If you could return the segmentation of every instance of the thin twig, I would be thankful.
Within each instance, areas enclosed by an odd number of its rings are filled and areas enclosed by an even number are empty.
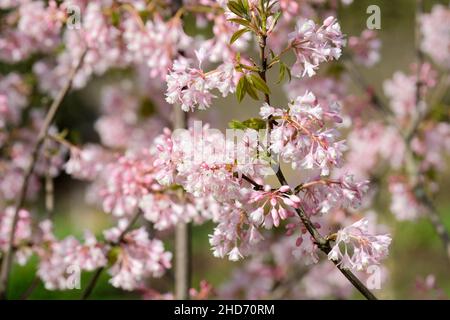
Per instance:
[[[327,254],[331,251],[331,248],[328,240],[323,237],[318,231],[309,218],[305,213],[302,208],[298,208],[296,211],[302,222],[318,246],[320,250]],[[370,300],[375,300],[377,299],[373,293],[349,270],[342,267],[338,261],[333,261],[337,267],[341,272],[358,291],[365,297]],[[263,80],[266,81],[267,64],[267,59],[265,51],[266,47],[266,35],[261,35],[259,40],[260,50],[261,70],[260,75]],[[282,171],[281,167],[279,163],[273,167],[280,185],[289,185],[289,184]],[[271,159],[270,148],[270,137],[273,124],[273,120],[270,116],[267,122],[267,149]],[[265,94],[265,102],[270,105],[270,98],[269,94]]]
[[[83,62],[86,53],[83,53],[75,67],[70,72],[67,81],[60,91],[50,107],[47,113],[33,149],[32,149],[30,162],[25,172],[20,191],[16,202],[9,239],[7,251],[5,251],[1,267],[0,278],[0,299],[6,299],[9,276],[13,258],[13,246],[15,234],[15,230],[18,222],[18,213],[24,205],[28,184],[38,159],[40,150],[47,136],[48,130],[54,119],[65,97],[72,86],[73,79]]]
[[[88,299],[97,284],[100,277],[102,273],[105,269],[105,267],[101,267],[96,270],[94,274],[90,280],[87,287],[86,288],[81,297],[81,300],[85,300]],[[119,244],[123,241],[126,235],[132,228],[139,218],[142,212],[142,211],[138,210],[138,211],[134,216],[129,222],[126,228],[120,234],[118,239],[114,244],[118,245]]]

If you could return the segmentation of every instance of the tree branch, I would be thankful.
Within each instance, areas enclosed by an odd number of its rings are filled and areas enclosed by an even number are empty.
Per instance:
[[[296,209],[296,210],[296,211],[302,222],[318,246],[320,250],[327,254],[331,251],[329,241],[322,237],[302,208]],[[339,264],[339,262],[333,261],[336,266],[355,288],[365,297],[370,300],[376,300],[377,298],[350,270],[342,268]],[[261,70],[260,75],[263,80],[266,81],[267,64],[267,58],[265,53],[267,38],[265,35],[265,30],[263,30],[263,35],[261,35],[259,40],[260,50]],[[278,180],[281,185],[289,185],[278,162],[276,165],[272,166],[276,174]],[[270,143],[270,137],[273,126],[273,120],[270,116],[267,122],[267,146],[268,154],[271,160]],[[265,94],[265,102],[270,105],[270,98],[269,94]]]
[[[52,123],[65,97],[72,86],[72,83],[75,75],[83,63],[86,51],[85,51],[80,58],[78,62],[68,75],[68,80],[59,92],[49,109],[47,113],[33,149],[32,149],[30,162],[26,170],[25,170],[21,188],[16,202],[9,240],[8,247],[3,256],[0,275],[0,299],[7,299],[7,289],[10,271],[14,253],[12,252],[15,234],[15,230],[18,222],[18,213],[24,205],[28,184],[38,159],[40,150],[47,136],[48,130]]]
[[[93,276],[89,282],[87,287],[85,291],[83,293],[80,300],[84,300],[88,299],[97,284],[100,277],[102,273],[105,269],[105,267],[99,267],[95,272]],[[142,211],[138,210],[137,212],[129,222],[127,226],[121,233],[116,243],[114,244],[120,244],[123,240],[125,236],[132,228],[139,218],[142,212]]]

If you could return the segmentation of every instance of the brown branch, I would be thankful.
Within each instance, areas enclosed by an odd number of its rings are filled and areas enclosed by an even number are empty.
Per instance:
[[[179,300],[185,300],[189,299],[189,291],[191,287],[192,275],[192,248],[191,225],[190,223],[180,222],[175,227],[175,298]],[[182,129],[187,128],[188,120],[188,113],[183,111],[178,105],[173,105],[173,129]],[[171,9],[173,14],[176,14],[183,5],[182,0],[175,0],[172,5]],[[183,196],[181,189],[180,192],[180,196]]]
[[[320,250],[327,254],[331,251],[331,248],[328,240],[322,237],[307,215],[305,213],[302,208],[296,209],[296,211],[302,222],[318,246]],[[341,267],[337,261],[333,261],[336,266],[355,288],[365,297],[370,300],[375,300],[377,299],[373,293],[349,270]],[[263,30],[263,34],[259,38],[261,69],[260,75],[263,80],[266,81],[267,64],[267,58],[265,52],[267,39],[265,34],[265,30]],[[276,174],[278,180],[281,185],[289,185],[286,179],[279,164],[272,166]],[[267,146],[268,154],[271,160],[270,143],[270,137],[273,126],[273,120],[270,116],[267,122]],[[265,102],[270,105],[270,98],[269,94],[265,94]]]
[[[87,287],[85,291],[83,293],[81,297],[81,300],[85,300],[89,298],[89,297],[93,291],[99,280],[101,275],[105,269],[105,267],[99,267],[95,272],[93,276],[89,282]],[[138,210],[138,211],[130,221],[125,229],[120,233],[118,240],[112,245],[117,245],[121,243],[124,239],[125,235],[130,231],[139,218],[142,212],[142,211]]]
[[[30,162],[24,173],[22,184],[16,203],[9,240],[8,247],[4,254],[1,267],[0,278],[0,299],[6,299],[9,276],[13,258],[13,246],[15,234],[15,230],[18,222],[18,213],[24,204],[26,196],[28,184],[38,159],[40,150],[47,136],[48,130],[52,123],[65,97],[72,86],[72,83],[75,75],[81,66],[85,56],[85,51],[80,58],[77,64],[71,71],[68,76],[68,80],[59,92],[49,109],[47,113],[33,149],[32,149]]]
[[[175,228],[175,295],[176,299],[181,300],[189,299],[189,291],[191,287],[192,261],[192,257],[191,224],[180,221],[177,224]],[[187,128],[187,113],[182,110],[179,105],[174,105],[174,121],[173,119],[175,129],[183,128]],[[180,196],[183,196],[181,189],[180,192]]]

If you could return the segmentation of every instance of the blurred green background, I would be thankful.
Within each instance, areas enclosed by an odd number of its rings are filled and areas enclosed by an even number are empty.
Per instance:
[[[382,195],[382,202],[379,206],[380,221],[389,226],[393,236],[393,240],[389,257],[386,264],[390,271],[389,279],[377,295],[382,298],[393,299],[410,299],[415,297],[413,290],[417,276],[424,277],[431,273],[436,275],[438,285],[450,295],[450,266],[441,243],[427,219],[416,222],[396,222],[386,208],[386,195]],[[379,34],[383,44],[381,62],[369,70],[362,70],[367,79],[380,93],[383,80],[391,77],[396,70],[408,71],[410,63],[414,61],[414,22],[415,0],[354,0],[353,4],[340,10],[340,21],[343,31],[348,35],[358,35],[365,28],[367,16],[366,10],[369,5],[375,4],[380,5],[382,24]],[[56,181],[56,201],[55,228],[57,236],[62,237],[72,234],[80,237],[86,228],[98,233],[113,223],[110,217],[85,204],[84,183],[74,182],[65,176]],[[81,141],[93,141],[97,139],[93,130],[93,125],[97,112],[96,100],[92,98],[104,82],[121,77],[122,73],[113,72],[102,79],[96,79],[87,89],[69,94],[58,117],[58,126],[79,132]],[[196,288],[200,280],[205,279],[217,287],[229,277],[230,273],[238,264],[215,258],[211,255],[207,235],[212,232],[213,224],[193,228],[194,276],[193,283]],[[231,119],[244,119],[255,115],[259,107],[259,103],[245,99],[243,103],[237,104],[233,96],[218,102],[214,107],[215,119],[220,119],[219,128],[224,129]],[[33,280],[36,269],[36,260],[24,267],[15,266],[10,284],[10,298],[19,298]],[[105,272],[99,284],[92,295],[92,299],[127,299],[140,298],[137,294],[128,293],[115,289],[107,284],[107,276]],[[440,175],[441,190],[436,202],[448,230],[450,229],[449,171]],[[78,299],[81,293],[80,289],[63,292],[45,290],[40,283],[29,298],[50,299]],[[164,292],[171,290],[171,281],[167,277],[153,282],[155,287]],[[436,3],[448,3],[448,1],[437,1],[425,0],[426,12]],[[275,104],[285,102],[280,90],[275,95]],[[82,287],[84,287],[91,274],[83,274]],[[173,245],[167,242],[169,248]]]

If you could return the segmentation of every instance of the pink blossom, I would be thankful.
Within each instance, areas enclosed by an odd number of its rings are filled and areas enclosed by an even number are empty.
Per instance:
[[[165,270],[171,267],[171,253],[164,250],[164,246],[162,242],[156,239],[150,240],[147,233],[144,228],[140,228],[127,233],[124,237],[122,241],[117,247],[113,248],[114,259],[114,263],[108,272],[112,277],[109,282],[114,286],[127,290],[132,290],[138,287],[146,277],[160,277],[164,274]],[[106,230],[105,237],[111,241],[118,241],[117,233],[112,230]]]
[[[143,197],[151,192],[156,180],[154,176],[155,170],[153,163],[154,159],[148,150],[144,149],[138,152],[132,152],[118,158],[116,162],[109,163],[102,172],[100,194],[103,204],[103,209],[107,212],[119,217],[133,214],[138,208],[139,202]]]
[[[392,79],[386,80],[383,85],[384,92],[390,100],[392,110],[400,120],[408,119],[410,117],[416,112],[417,102],[416,104],[417,71],[416,72],[417,66],[412,66],[413,74],[409,75],[399,71],[395,72]],[[420,67],[420,80],[422,84],[421,88],[422,90],[421,95],[423,96],[428,92],[430,88],[436,86],[436,73],[433,69],[430,64],[426,63]],[[426,106],[420,106],[423,108]]]
[[[89,144],[82,147],[81,149],[74,147],[70,148],[70,157],[69,161],[65,165],[65,169],[66,173],[78,179],[85,180],[94,180],[105,167],[107,163],[111,160],[111,157],[105,150],[98,146],[93,144]]]
[[[167,73],[172,66],[175,59],[179,56],[179,52],[188,48],[191,44],[192,40],[184,33],[180,19],[173,19],[167,22],[163,21],[161,17],[157,16],[152,20],[148,20],[143,27],[136,21],[136,17],[132,16],[124,20],[124,30],[123,37],[127,46],[127,53],[131,62],[147,65],[150,70],[150,76],[164,79]]]
[[[391,194],[391,203],[390,208],[392,212],[398,220],[402,221],[407,220],[415,220],[419,217],[425,212],[425,208],[421,206],[414,193],[411,187],[405,179],[401,177],[390,177],[389,182],[389,190]]]
[[[14,245],[17,251],[16,259],[20,265],[24,265],[32,254],[29,248],[32,236],[32,225],[30,213],[24,209],[20,209],[18,212],[18,220],[14,235]],[[13,219],[16,209],[13,207],[8,207],[0,213],[0,249],[4,252],[6,251],[10,242],[10,238],[12,227]]]
[[[361,34],[359,37],[353,36],[348,39],[348,46],[354,56],[356,62],[368,67],[375,65],[380,59],[380,54],[381,42],[378,38],[376,32],[372,30],[366,29]]]
[[[210,90],[217,89],[225,96],[235,91],[236,84],[234,75],[235,73],[233,64],[223,64],[216,69],[206,73],[200,69],[190,67],[188,59],[180,58],[174,62],[172,69],[166,79],[168,87],[165,100],[171,104],[180,104],[183,111],[193,111],[195,107],[201,110],[209,108],[215,95]],[[199,61],[201,65],[200,57]]]
[[[271,151],[279,155],[285,161],[291,163],[293,168],[315,169],[319,167],[322,175],[328,175],[332,167],[340,165],[341,161],[342,153],[345,149],[344,141],[337,141],[338,133],[335,129],[326,129],[324,120],[329,119],[333,122],[340,121],[337,105],[330,107],[330,111],[326,111],[318,104],[315,95],[307,91],[304,96],[297,97],[297,99],[289,105],[289,110],[278,109],[265,105],[261,108],[260,115],[264,118],[272,117],[279,118],[271,133]]]
[[[328,255],[328,259],[336,261],[344,268],[358,270],[364,270],[372,264],[378,265],[382,259],[386,258],[388,253],[388,248],[392,238],[388,235],[380,235],[376,236],[372,235],[368,232],[368,220],[362,219],[349,226],[346,227],[338,231],[335,244]]]
[[[304,183],[301,187],[299,196],[302,202],[304,210],[312,214],[322,213],[320,214],[329,213],[332,209],[341,208],[358,208],[361,204],[363,196],[367,191],[368,187],[368,181],[356,181],[355,183],[353,176],[348,174],[346,175],[342,175],[339,180],[327,179],[310,180]]]
[[[86,231],[84,235],[85,244],[78,244],[74,249],[74,250],[68,253],[65,258],[65,262],[69,265],[73,265],[77,266],[83,270],[89,271],[93,271],[98,268],[106,266],[108,262],[105,253],[105,246],[98,242],[94,235],[87,231]]]
[[[258,208],[250,214],[250,219],[258,226],[262,224],[267,228],[269,228],[273,226],[278,227],[280,223],[280,220],[284,220],[294,215],[293,208],[298,208],[301,200],[296,196],[288,193],[291,191],[290,186],[283,186],[277,190],[272,191],[270,186],[266,184],[264,191],[256,191],[252,194],[249,202]]]
[[[289,40],[296,55],[296,62],[293,67],[293,74],[299,77],[309,76],[313,76],[318,68],[320,63],[332,60],[337,60],[341,54],[341,47],[345,45],[345,41],[339,24],[334,17],[328,17],[321,26],[317,26],[312,20],[306,20],[302,19],[297,22],[296,31],[289,34]]]
[[[425,14],[421,17],[421,24],[423,36],[423,40],[421,46],[422,50],[428,54],[436,63],[446,69],[450,68],[450,54],[449,50],[450,44],[450,37],[449,35],[450,29],[448,22],[450,18],[450,9],[446,6],[437,4],[433,6],[431,13]]]

